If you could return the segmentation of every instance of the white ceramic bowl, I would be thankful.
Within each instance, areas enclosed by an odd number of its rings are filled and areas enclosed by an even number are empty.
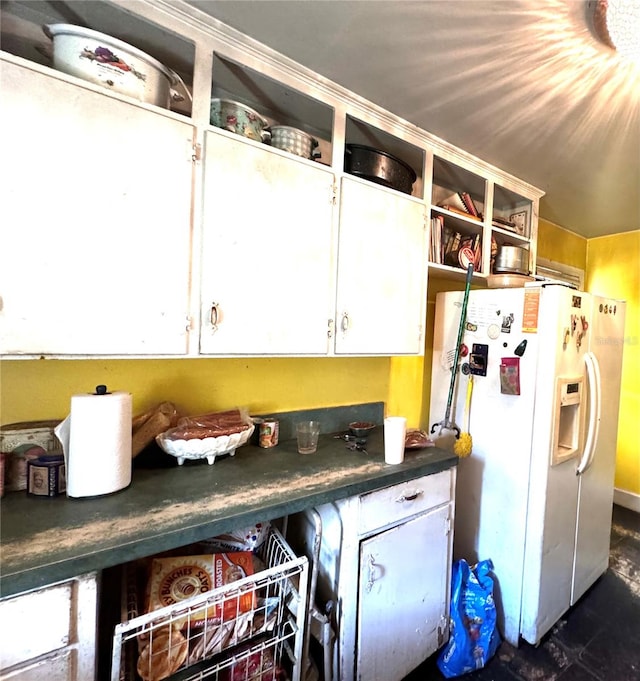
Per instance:
[[[247,443],[256,428],[252,424],[248,429],[238,433],[234,433],[230,435],[200,439],[176,440],[166,437],[165,433],[159,434],[156,438],[157,444],[167,453],[177,458],[179,466],[183,464],[185,460],[193,460],[206,459],[209,465],[215,462],[216,457],[228,454],[233,456],[237,448]]]

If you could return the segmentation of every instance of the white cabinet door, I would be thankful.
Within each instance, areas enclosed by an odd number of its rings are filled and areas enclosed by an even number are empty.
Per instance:
[[[396,681],[405,677],[443,644],[446,640],[448,609],[448,575],[450,570],[449,527],[450,506],[446,505],[361,542],[358,609],[357,674],[358,681]]]
[[[364,181],[345,177],[342,181],[338,262],[338,278],[335,345],[335,354],[422,354],[424,336],[428,253],[424,205],[415,199]]]
[[[194,127],[166,115],[124,102],[21,65],[0,61],[3,101],[0,110],[0,184],[2,215],[0,238],[0,354],[70,354],[93,355],[141,354],[177,354],[186,353],[189,294]]]
[[[204,354],[326,354],[328,350],[328,331],[335,285],[332,270],[332,225],[334,175],[325,168],[275,152],[245,139],[216,131],[208,131],[205,136],[204,173],[204,193],[201,272],[201,325],[200,352]]]

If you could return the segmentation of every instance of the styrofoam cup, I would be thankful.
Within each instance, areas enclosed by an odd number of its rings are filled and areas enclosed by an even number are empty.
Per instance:
[[[403,462],[404,458],[406,427],[406,418],[398,416],[389,416],[384,419],[384,446],[385,462],[388,464],[399,464]]]

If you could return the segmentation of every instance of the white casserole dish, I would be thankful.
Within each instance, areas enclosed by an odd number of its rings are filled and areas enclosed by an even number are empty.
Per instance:
[[[271,146],[310,160],[319,158],[321,154],[317,149],[318,145],[318,141],[314,138],[303,131],[289,126],[279,125],[271,127]]]
[[[154,58],[139,49],[111,36],[76,25],[66,24],[49,24],[43,26],[44,33],[53,40],[53,67],[63,72],[83,79],[146,103],[168,108],[171,100],[171,90],[180,80],[177,75]]]

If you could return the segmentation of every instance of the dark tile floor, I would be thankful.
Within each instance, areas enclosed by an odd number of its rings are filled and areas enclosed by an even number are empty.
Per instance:
[[[640,681],[640,514],[614,504],[609,570],[591,588],[574,607],[570,609],[536,647],[522,642],[517,649],[504,641],[484,669],[458,677],[467,681]],[[439,681],[445,678],[438,669],[435,655],[408,676],[404,681]]]

